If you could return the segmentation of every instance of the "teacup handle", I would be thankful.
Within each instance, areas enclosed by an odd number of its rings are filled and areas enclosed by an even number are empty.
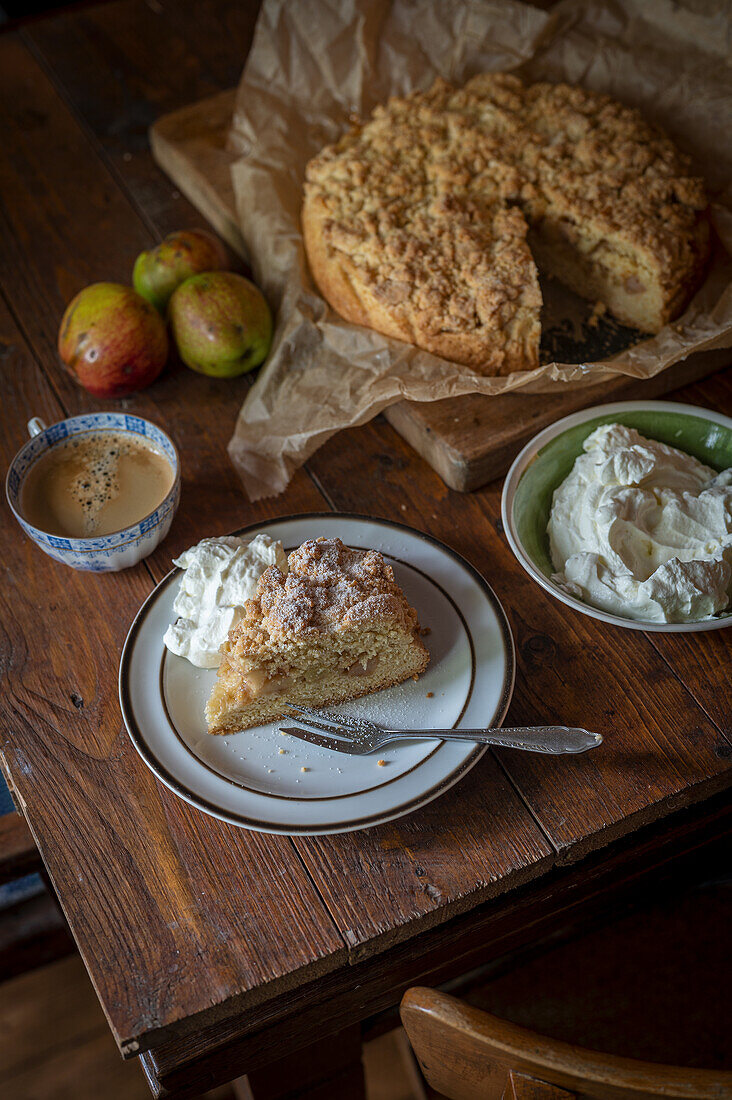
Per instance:
[[[41,418],[35,417],[27,422],[27,429],[30,437],[33,438],[47,429],[47,425]]]

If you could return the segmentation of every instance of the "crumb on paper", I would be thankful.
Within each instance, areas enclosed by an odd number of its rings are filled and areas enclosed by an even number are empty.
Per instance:
[[[286,754],[286,749],[285,751],[282,747],[278,750],[278,754],[281,755]]]
[[[300,770],[303,774],[304,773],[309,771],[309,768],[305,766],[302,766]]]
[[[607,311],[606,305],[601,301],[596,301],[593,306],[590,316],[587,323],[590,328],[595,328],[598,326],[599,320]]]
[[[433,698],[434,696],[434,692],[430,691],[426,693],[426,698]]]
[[[275,769],[270,768],[268,769],[267,769],[269,774],[273,774],[274,770]]]
[[[288,733],[284,730],[280,729],[282,730],[279,731],[282,736],[288,736]]]
[[[377,761],[377,766],[382,767],[386,766],[387,762],[386,760],[382,759],[381,759]]]

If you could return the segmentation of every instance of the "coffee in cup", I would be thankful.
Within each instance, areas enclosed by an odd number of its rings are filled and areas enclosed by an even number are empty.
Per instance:
[[[110,534],[132,526],[154,511],[168,495],[174,482],[175,473],[168,459],[151,445],[145,437],[131,432],[91,432],[69,436],[42,454],[28,471],[21,488],[19,503],[21,513],[29,524],[49,534],[74,539],[87,539]]]

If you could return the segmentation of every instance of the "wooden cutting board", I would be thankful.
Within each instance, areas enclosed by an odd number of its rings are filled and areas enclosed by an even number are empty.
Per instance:
[[[732,348],[695,354],[646,381],[625,377],[572,391],[549,394],[514,393],[495,397],[472,395],[426,403],[403,401],[384,410],[388,421],[454,490],[471,491],[505,472],[518,451],[534,434],[557,419],[591,405],[620,400],[656,398],[732,363]],[[225,148],[236,92],[232,89],[161,117],[151,128],[150,137],[154,159],[234,250],[246,259],[247,250],[237,222],[234,194],[230,176],[231,155]],[[592,359],[591,350],[581,359]]]

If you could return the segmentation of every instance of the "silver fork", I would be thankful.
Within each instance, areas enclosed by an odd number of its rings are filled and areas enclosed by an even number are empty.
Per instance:
[[[434,739],[473,742],[551,754],[582,753],[602,743],[602,735],[580,728],[559,726],[477,729],[407,730],[392,730],[381,727],[365,719],[341,714],[327,713],[287,703],[287,709],[294,712],[299,720],[323,732],[319,733],[301,726],[280,726],[280,731],[321,747],[352,755],[366,755],[393,741]]]

